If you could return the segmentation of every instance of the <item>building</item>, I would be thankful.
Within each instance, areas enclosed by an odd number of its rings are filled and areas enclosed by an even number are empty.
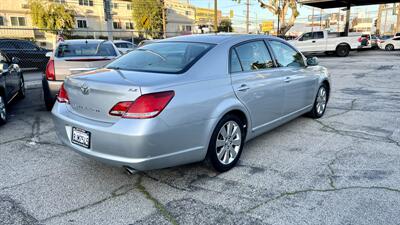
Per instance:
[[[196,7],[195,10],[195,24],[197,29],[196,29],[198,33],[201,33],[213,31],[214,18],[214,14],[215,14],[213,9]],[[222,17],[222,13],[219,9],[217,12],[217,19],[219,25]]]
[[[171,37],[181,35],[193,34],[192,33],[194,29],[195,19],[195,6],[191,5],[186,1],[176,0],[165,0],[165,6],[167,9],[167,37]]]

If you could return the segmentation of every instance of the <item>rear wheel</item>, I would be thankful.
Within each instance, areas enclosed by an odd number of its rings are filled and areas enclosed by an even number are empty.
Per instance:
[[[311,118],[320,118],[324,115],[326,108],[327,103],[329,94],[327,86],[324,84],[322,85],[321,85],[319,89],[312,109],[308,114]]]
[[[234,115],[228,115],[223,117],[214,130],[211,138],[208,150],[208,158],[215,169],[220,172],[224,172],[234,167],[239,159],[243,148],[245,136],[244,125],[243,121],[238,117]]]
[[[1,125],[5,124],[7,120],[7,116],[6,103],[4,96],[0,95],[0,125]]]
[[[340,45],[336,48],[336,52],[337,56],[341,57],[345,57],[349,55],[350,51],[350,47],[347,45]]]
[[[390,44],[388,44],[387,46],[386,44],[385,50],[388,51],[393,51],[394,49],[394,45]]]

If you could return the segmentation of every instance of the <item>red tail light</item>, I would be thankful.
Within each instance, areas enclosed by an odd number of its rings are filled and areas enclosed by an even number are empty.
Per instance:
[[[54,81],[55,79],[55,74],[54,61],[55,60],[51,59],[48,62],[48,63],[46,67],[46,71],[45,72],[47,81],[48,80],[50,80]]]
[[[110,110],[109,114],[115,116],[122,116],[122,118],[143,119],[149,118],[153,118],[160,114],[172,99],[174,96],[174,91],[167,91],[165,92],[153,93],[140,96],[139,98],[132,102],[119,102]]]
[[[68,94],[66,91],[64,87],[64,84],[62,84],[60,88],[59,92],[57,96],[57,101],[60,103],[69,103],[69,99]]]

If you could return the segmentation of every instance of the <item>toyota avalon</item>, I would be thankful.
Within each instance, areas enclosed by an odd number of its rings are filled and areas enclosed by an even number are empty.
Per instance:
[[[157,169],[191,163],[208,159],[217,171],[228,171],[238,162],[246,141],[304,114],[314,118],[320,118],[325,112],[331,88],[327,69],[319,65],[316,58],[307,59],[297,50],[282,39],[260,35],[212,35],[184,36],[162,40],[141,47],[117,59],[103,68],[67,78],[61,87],[55,105],[52,110],[57,133],[63,143],[82,155],[113,165],[139,170]]]

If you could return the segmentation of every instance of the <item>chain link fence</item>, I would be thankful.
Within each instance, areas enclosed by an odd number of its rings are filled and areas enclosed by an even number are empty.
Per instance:
[[[3,55],[11,61],[13,57],[17,57],[20,61],[19,66],[25,70],[38,70],[45,71],[48,58],[45,54],[54,49],[58,41],[74,39],[99,39],[108,40],[110,36],[114,40],[123,40],[138,44],[144,40],[155,39],[159,39],[163,38],[163,32],[150,32],[134,30],[114,30],[110,31],[104,30],[77,29],[69,30],[55,30],[32,28],[21,28],[2,26],[0,28],[0,50]],[[165,35],[169,37],[192,34],[188,32],[169,32]]]

